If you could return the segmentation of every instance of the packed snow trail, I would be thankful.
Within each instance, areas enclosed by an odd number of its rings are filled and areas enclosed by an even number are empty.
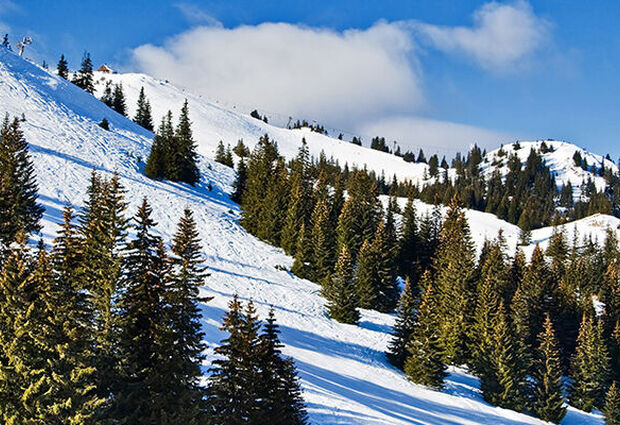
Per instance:
[[[107,177],[116,170],[127,191],[126,198],[130,203],[129,214],[133,214],[144,196],[151,204],[159,232],[168,243],[184,207],[188,206],[194,211],[201,237],[205,262],[211,274],[201,292],[215,299],[202,306],[204,328],[209,358],[224,335],[219,329],[221,319],[233,294],[238,294],[243,301],[253,299],[261,316],[265,318],[270,305],[275,307],[277,321],[281,325],[284,353],[294,358],[300,375],[311,423],[315,425],[496,424],[514,425],[543,423],[535,418],[489,405],[482,400],[476,379],[460,370],[452,370],[444,392],[436,392],[410,383],[401,372],[388,365],[383,353],[390,338],[389,332],[394,316],[363,310],[360,326],[340,324],[326,317],[324,303],[316,284],[297,278],[275,266],[291,267],[292,259],[276,249],[247,234],[239,225],[239,207],[228,199],[234,175],[232,170],[204,157],[200,158],[201,182],[195,187],[147,179],[142,172],[153,136],[124,117],[113,112],[95,98],[72,85],[7,52],[0,55],[0,101],[5,112],[26,118],[22,126],[30,146],[36,169],[41,202],[45,207],[42,236],[48,241],[53,238],[61,220],[61,210],[67,202],[81,207],[92,169],[97,170]],[[587,414],[571,409],[563,424],[603,424],[600,416]],[[105,117],[110,123],[110,132],[97,125]]]

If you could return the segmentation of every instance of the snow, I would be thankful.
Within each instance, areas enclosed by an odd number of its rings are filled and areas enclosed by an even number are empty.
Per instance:
[[[144,163],[137,160],[147,158],[152,135],[109,109],[89,94],[7,52],[0,52],[0,100],[6,113],[27,117],[22,127],[29,143],[37,172],[41,201],[45,208],[42,236],[48,241],[55,235],[64,203],[82,204],[91,171],[95,169],[107,176],[116,170],[126,188],[132,214],[144,196],[151,202],[158,232],[168,243],[184,206],[189,206],[194,211],[200,233],[205,261],[211,273],[201,293],[215,298],[202,306],[204,331],[210,357],[223,335],[219,323],[233,294],[238,294],[242,300],[253,299],[261,316],[265,317],[269,306],[274,306],[277,320],[281,327],[285,354],[292,356],[298,368],[311,421],[315,425],[494,424],[543,424],[535,418],[489,405],[482,400],[476,379],[461,369],[452,369],[444,392],[433,391],[410,383],[402,373],[388,364],[383,353],[390,339],[389,331],[395,316],[362,310],[360,326],[340,324],[327,318],[318,285],[297,278],[275,266],[290,267],[293,261],[280,250],[266,245],[244,231],[238,223],[239,209],[229,198],[234,172],[208,158],[219,138],[231,143],[241,136],[250,144],[265,131],[273,132],[283,151],[292,154],[302,134],[270,127],[210,104],[199,108],[199,98],[169,88],[170,96],[150,94],[153,107],[179,110],[183,97],[188,96],[197,135],[201,141],[200,170],[203,177],[197,187],[150,180],[141,173]],[[321,149],[351,163],[356,158],[376,159],[375,167],[390,166],[390,171],[406,173],[417,167],[408,165],[398,168],[381,153],[346,144],[334,144],[333,140],[314,134],[307,134],[314,153]],[[500,227],[516,232],[513,226],[479,212],[467,212],[476,241],[484,235],[492,237]],[[601,415],[590,415],[571,409],[562,424],[602,424]],[[599,217],[598,221],[584,224],[596,229],[612,220]],[[97,124],[105,116],[111,123],[111,131],[102,130]],[[140,83],[141,76],[135,76],[136,84],[164,84],[151,79]]]

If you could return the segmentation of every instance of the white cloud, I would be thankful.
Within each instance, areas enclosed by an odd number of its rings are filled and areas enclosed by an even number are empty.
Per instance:
[[[231,29],[214,26],[205,26],[192,29],[169,40],[163,46],[143,45],[133,51],[134,66],[142,71],[192,89],[210,98],[271,111],[325,121],[331,124],[347,127],[367,118],[388,113],[403,113],[417,110],[424,102],[421,79],[415,59],[415,47],[408,29],[401,24],[380,22],[367,29],[338,32],[330,29],[312,28],[282,23],[266,23],[255,26],[242,26]]]
[[[514,135],[473,126],[412,116],[396,116],[381,119],[363,124],[358,129],[359,133],[365,135],[364,139],[367,143],[369,138],[376,135],[380,135],[391,141],[396,140],[402,151],[412,150],[416,152],[421,148],[427,153],[436,153],[451,156],[460,151],[464,153],[469,147],[476,144],[482,148],[496,148],[502,143],[511,142],[521,138]]]
[[[187,3],[178,3],[173,6],[180,11],[187,21],[193,24],[203,24],[209,26],[221,27],[222,26],[220,22],[212,16],[204,11],[195,4]]]
[[[473,27],[451,27],[439,26],[422,23],[414,23],[413,27],[435,47],[445,52],[460,54],[470,57],[482,68],[493,71],[503,72],[522,67],[531,55],[545,45],[549,39],[551,26],[549,22],[535,15],[530,5],[524,1],[518,1],[511,4],[502,4],[494,2],[485,4],[473,14]]]

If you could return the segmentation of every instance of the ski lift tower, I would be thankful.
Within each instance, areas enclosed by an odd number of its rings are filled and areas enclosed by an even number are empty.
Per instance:
[[[32,38],[28,36],[27,36],[21,41],[17,42],[17,46],[19,50],[19,53],[18,53],[20,57],[23,55],[24,47],[32,43]]]

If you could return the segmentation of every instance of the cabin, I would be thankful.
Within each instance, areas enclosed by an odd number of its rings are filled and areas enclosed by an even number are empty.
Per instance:
[[[99,72],[105,73],[108,74],[114,74],[115,72],[109,67],[105,64],[103,64],[96,70]]]

